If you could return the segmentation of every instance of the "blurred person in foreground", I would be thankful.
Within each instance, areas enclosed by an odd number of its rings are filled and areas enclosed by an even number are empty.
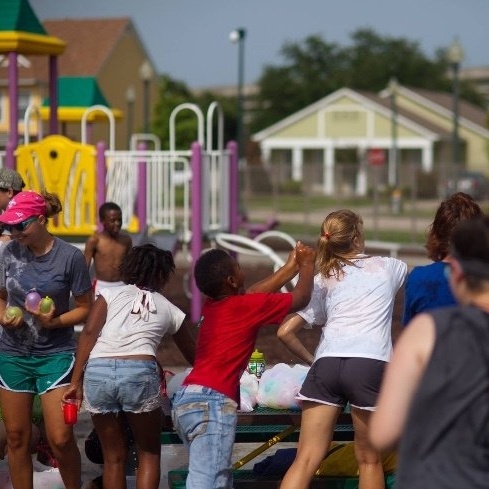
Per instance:
[[[448,281],[459,305],[441,308],[415,316],[399,338],[382,384],[377,410],[372,416],[369,433],[372,444],[380,451],[399,447],[396,477],[396,489],[457,489],[461,488],[482,489],[489,487],[489,438],[487,430],[489,415],[489,218],[479,218],[460,224],[453,233],[447,267]]]
[[[404,312],[402,322],[404,327],[416,314],[430,310],[437,307],[455,305],[456,302],[445,276],[445,270],[448,266],[449,254],[449,244],[453,230],[459,223],[483,215],[481,208],[473,198],[464,192],[457,192],[440,203],[432,223],[429,227],[426,245],[428,256],[433,262],[427,265],[413,267],[406,280],[404,303]]]

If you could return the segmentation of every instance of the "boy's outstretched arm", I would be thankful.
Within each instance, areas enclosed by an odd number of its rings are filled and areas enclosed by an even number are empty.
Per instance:
[[[313,288],[316,256],[316,252],[310,247],[299,242],[296,247],[296,252],[295,257],[299,267],[299,276],[298,281],[291,293],[292,295],[292,303],[289,312],[294,312],[305,307],[310,301]]]
[[[260,281],[250,286],[247,290],[248,293],[256,293],[260,292],[264,293],[275,292],[279,291],[280,289],[297,275],[299,268],[296,258],[296,254],[298,247],[304,247],[304,245],[299,241],[294,249],[290,252],[286,263],[278,270],[271,275]]]

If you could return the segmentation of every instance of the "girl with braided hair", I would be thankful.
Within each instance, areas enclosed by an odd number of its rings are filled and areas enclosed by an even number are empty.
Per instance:
[[[171,334],[189,363],[193,363],[194,342],[185,321],[185,314],[162,295],[163,290],[175,268],[172,253],[148,244],[132,248],[119,268],[124,286],[101,289],[79,339],[71,384],[64,395],[63,400],[75,398],[80,406],[83,399],[87,409],[90,413],[102,447],[104,461],[103,478],[104,487],[125,488],[125,469],[127,454],[124,418],[131,429],[137,449],[138,466],[136,481],[138,489],[157,489],[160,479],[160,434],[162,423],[162,415],[160,389],[160,373],[156,357],[156,351],[164,335]]]

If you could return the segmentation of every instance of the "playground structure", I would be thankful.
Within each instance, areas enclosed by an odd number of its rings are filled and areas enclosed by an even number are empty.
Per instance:
[[[270,236],[268,232],[258,234],[254,240],[237,234],[241,219],[238,214],[238,165],[237,144],[231,140],[224,148],[223,135],[224,120],[222,112],[216,101],[209,106],[206,116],[206,128],[204,132],[204,115],[198,106],[188,103],[176,107],[170,117],[170,150],[161,151],[158,138],[150,134],[133,134],[129,151],[114,151],[114,125],[113,113],[104,106],[91,106],[82,117],[81,143],[59,135],[51,135],[44,138],[38,133],[38,141],[31,143],[26,133],[25,143],[15,150],[16,167],[30,190],[55,192],[63,204],[63,212],[48,224],[52,233],[66,239],[80,242],[96,230],[98,208],[103,202],[112,201],[121,206],[123,217],[123,228],[132,233],[134,243],[152,242],[160,247],[183,253],[190,264],[202,254],[204,242],[216,244],[236,253],[268,257],[276,269],[285,263],[270,247],[260,241]],[[181,111],[191,110],[197,118],[197,138],[189,150],[177,149],[175,121]],[[109,146],[102,142],[92,145],[87,142],[87,120],[93,111],[105,113],[109,122]],[[188,289],[191,297],[191,319],[195,322],[200,318],[201,296],[192,279]],[[40,115],[37,107],[28,107],[25,116],[26,128],[30,117]],[[217,148],[212,147],[213,135],[213,121],[217,117]],[[272,235],[291,242],[291,238],[273,230]]]

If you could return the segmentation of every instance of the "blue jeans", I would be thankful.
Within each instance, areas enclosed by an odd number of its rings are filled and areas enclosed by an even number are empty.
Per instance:
[[[181,388],[173,397],[172,419],[175,428],[189,452],[189,471],[186,485],[186,489],[232,489],[232,464],[231,460],[237,421],[237,406],[236,402],[224,395],[212,389],[195,385],[189,385]]]
[[[139,360],[108,358],[95,358],[88,361],[85,369],[84,380],[84,400],[86,408],[91,414],[117,413],[121,411],[136,413],[150,412],[161,408],[160,381],[160,374],[156,360]]]

